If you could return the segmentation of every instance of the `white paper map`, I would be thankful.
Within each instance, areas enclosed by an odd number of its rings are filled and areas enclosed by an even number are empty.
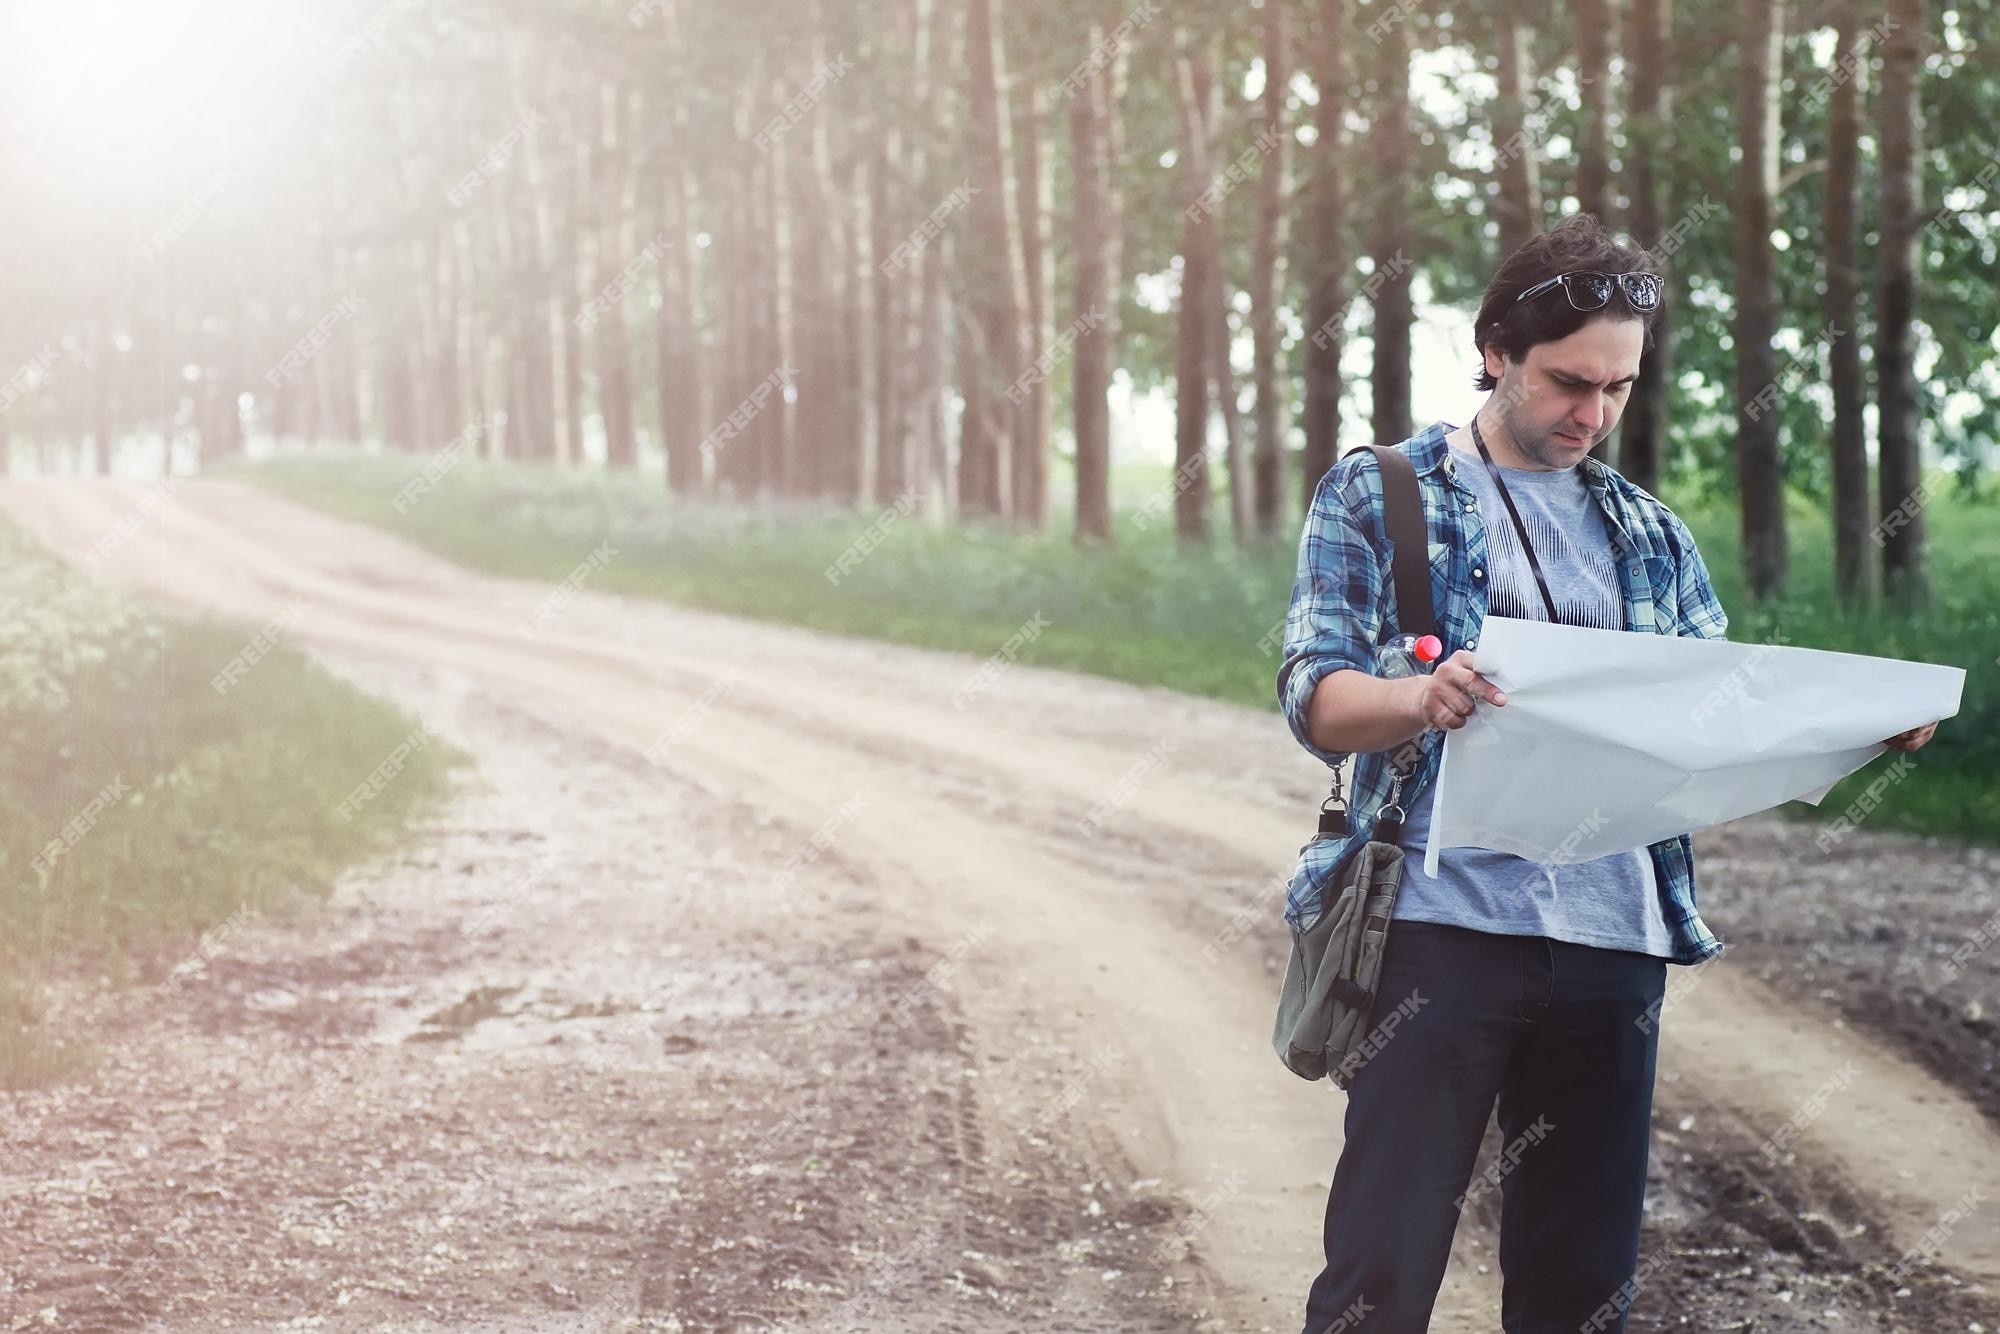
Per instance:
[[[1574,862],[1622,852],[1799,799],[1817,804],[1833,784],[1884,751],[1883,738],[1957,714],[1966,672],[1960,668],[1787,646],[1663,636],[1490,616],[1483,623],[1473,666],[1507,694],[1503,707],[1482,701],[1464,727],[1446,734],[1424,867],[1435,876],[1441,848],[1475,845],[1545,862]]]

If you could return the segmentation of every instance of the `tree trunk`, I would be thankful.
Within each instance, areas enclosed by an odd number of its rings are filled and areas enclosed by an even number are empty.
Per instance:
[[[1576,184],[1580,211],[1596,215],[1608,228],[1616,225],[1609,157],[1611,90],[1609,60],[1614,10],[1607,0],[1575,0],[1580,108],[1583,131]],[[1613,440],[1609,433],[1589,451],[1592,457],[1608,463],[1613,452]]]
[[[1217,331],[1209,296],[1215,282],[1211,269],[1219,250],[1214,240],[1218,220],[1210,188],[1215,184],[1207,143],[1209,104],[1214,86],[1211,39],[1188,43],[1182,38],[1174,62],[1174,94],[1180,129],[1180,197],[1183,208],[1180,299],[1176,330],[1176,467],[1173,479],[1176,535],[1184,542],[1206,542],[1209,537],[1210,480],[1206,452],[1210,407],[1209,390],[1215,354],[1210,345]]]
[[[92,335],[93,349],[90,391],[92,429],[90,459],[86,471],[99,476],[108,476],[111,471],[116,403],[117,373],[121,356],[115,344],[113,308],[108,301],[99,301]]]
[[[935,513],[949,514],[953,508],[955,493],[947,402],[953,332],[959,325],[946,283],[958,246],[949,232],[919,251],[911,284],[918,296],[906,344],[912,375],[906,415],[914,487]],[[953,20],[958,8],[936,4],[936,0],[916,0],[916,34],[912,102],[924,112],[929,133],[913,137],[911,144],[911,180],[931,180],[932,142],[949,145],[963,129],[955,121],[956,104],[947,81],[932,77],[932,71],[962,68],[965,27]]]
[[[719,435],[744,393],[743,379],[750,357],[747,345],[749,312],[748,307],[749,220],[746,200],[747,165],[739,166],[742,154],[713,164],[716,222],[713,251],[715,302],[720,320],[716,355],[708,364],[711,388],[703,395],[711,409],[699,420],[702,460],[711,493],[733,488],[734,469],[738,466],[732,455],[746,446],[741,434],[726,440]],[[691,218],[687,239],[694,237]]]
[[[792,227],[790,176],[810,169],[798,162],[797,132],[778,139],[778,147],[752,164],[755,219],[753,229],[759,249],[754,269],[754,306],[755,354],[744,392],[754,391],[775,368],[797,362],[801,380],[796,404],[774,395],[754,416],[755,448],[746,461],[745,495],[809,495],[817,457],[799,448],[799,405],[806,401],[804,378],[813,362],[805,347],[799,322],[801,294],[792,289],[792,251],[799,242],[797,230]],[[761,76],[755,85],[768,93],[758,124],[769,124],[777,108],[765,78]],[[817,235],[818,227],[803,229]]]
[[[510,416],[508,434],[513,438],[518,420],[521,447],[509,453],[546,462],[558,457],[557,391],[560,369],[554,326],[562,293],[572,284],[563,266],[570,258],[559,252],[556,221],[539,134],[525,134],[518,170],[505,173],[499,179],[519,182],[518,194],[529,218],[530,246],[523,247],[522,266],[527,271],[523,289],[527,296],[521,307],[520,360],[522,416]],[[531,103],[523,86],[524,70],[532,58],[525,37],[519,37],[509,46],[514,108],[524,121],[541,99]],[[554,93],[551,78],[543,79],[544,98]]]
[[[843,505],[858,505],[865,495],[868,422],[869,347],[868,288],[862,277],[867,265],[869,224],[867,209],[866,164],[861,154],[852,152],[840,197],[845,205],[832,211],[839,221],[834,281],[829,290],[836,305],[835,340],[833,364],[836,394],[833,438],[830,442],[831,492]]]
[[[668,159],[656,169],[658,234],[665,239],[661,258],[661,301],[656,313],[656,389],[668,494],[678,498],[692,497],[705,491],[704,462],[700,445],[708,426],[697,323],[698,252],[692,242],[696,229],[692,215],[686,155],[690,146],[684,108],[676,112]]]
[[[461,295],[453,305],[456,314],[452,336],[456,339],[461,388],[455,432],[477,423],[476,453],[490,450],[493,425],[488,370],[491,348],[497,340],[491,334],[477,281],[482,274],[483,238],[487,230],[460,218],[452,221],[449,241],[455,257],[455,284]]]
[[[551,292],[550,325],[560,368],[560,460],[574,465],[585,461],[583,364],[585,340],[573,317],[588,298],[587,262],[583,214],[590,192],[586,135],[576,132],[567,153],[564,196],[560,202],[561,224],[559,228],[556,276]],[[584,95],[598,101],[598,90],[592,87]],[[594,117],[579,114],[578,119],[587,126]]]
[[[1373,161],[1372,241],[1374,297],[1372,385],[1374,441],[1379,445],[1395,445],[1412,435],[1410,390],[1411,334],[1414,316],[1405,249],[1413,243],[1409,235],[1410,167],[1409,22],[1390,22],[1382,38],[1370,150]]]
[[[1247,542],[1253,529],[1251,467],[1232,359],[1233,331],[1229,318],[1229,305],[1219,209],[1205,238],[1212,250],[1203,268],[1206,284],[1204,303],[1209,324],[1208,350],[1215,398],[1223,424],[1232,539],[1240,545]]]
[[[1616,225],[1609,159],[1611,100],[1610,57],[1614,11],[1608,0],[1575,0],[1573,10],[1576,29],[1582,142],[1579,146],[1576,186],[1580,210],[1597,215],[1608,228]]]
[[[1876,345],[1879,489],[1884,593],[1904,604],[1921,604],[1927,595],[1924,561],[1925,529],[1921,491],[1919,392],[1914,370],[1915,340],[1913,325],[1921,234],[1923,124],[1920,94],[1926,14],[1924,0],[1889,0],[1886,17],[1895,25],[1885,38],[1880,96],[1881,247],[1879,252]]]
[[[952,343],[951,331],[963,318],[949,290],[946,265],[941,255],[927,254],[923,259],[923,296],[918,325],[919,343],[917,359],[921,391],[917,396],[913,417],[918,427],[913,446],[926,482],[926,493],[937,496],[941,513],[952,514],[957,494],[953,468],[954,449],[947,400],[950,391]],[[962,459],[962,439],[955,449]]]
[[[624,306],[624,266],[636,260],[632,223],[635,207],[633,174],[630,161],[632,126],[641,122],[635,108],[628,108],[625,88],[614,83],[606,92],[603,106],[604,126],[596,145],[602,156],[595,195],[605,211],[596,229],[600,244],[596,287],[588,299],[598,311],[595,326],[598,361],[598,399],[605,438],[607,466],[629,471],[638,465],[632,408],[630,358]]]
[[[1259,538],[1275,534],[1283,507],[1284,397],[1280,363],[1282,343],[1278,320],[1285,252],[1290,130],[1284,113],[1290,73],[1283,5],[1274,0],[1264,4],[1262,41],[1265,79],[1260,137],[1268,146],[1261,168],[1250,286],[1252,313],[1255,449],[1253,472],[1253,530]]]
[[[834,270],[840,251],[825,118],[815,116],[778,141],[771,156],[789,177],[791,188],[782,195],[788,210],[789,275],[792,301],[788,347],[795,352],[800,372],[797,407],[803,430],[795,486],[798,494],[821,496],[833,494],[839,413],[835,401],[843,388],[838,382],[839,314]],[[814,38],[812,68],[819,68],[821,45]],[[793,154],[788,146],[796,142],[799,150]]]
[[[702,424],[714,451],[714,485],[726,489],[730,499],[740,503],[752,494],[758,452],[762,450],[768,426],[756,415],[735,426],[733,436],[720,433],[755,385],[772,369],[760,363],[765,351],[761,313],[761,268],[766,258],[758,230],[757,181],[762,169],[761,161],[744,152],[724,157],[717,165],[728,206],[727,220],[716,237],[722,249],[717,262],[728,311],[723,354],[718,360],[713,419]],[[733,112],[737,143],[748,140],[755,104],[747,90],[740,94]]]
[[[1307,304],[1305,443],[1302,459],[1301,505],[1308,509],[1320,480],[1337,460],[1342,389],[1341,362],[1348,254],[1345,236],[1347,201],[1344,176],[1345,36],[1349,0],[1320,0],[1313,52],[1313,77],[1318,96],[1315,120],[1317,135],[1312,154],[1313,189],[1310,215],[1313,270]]]
[[[961,258],[976,337],[960,370],[964,402],[959,469],[959,509],[966,515],[1007,515],[1011,499],[1005,489],[1011,470],[1013,407],[1026,391],[1026,362],[1021,327],[1025,282],[1015,221],[1019,216],[1014,188],[1004,51],[993,17],[993,0],[967,0],[966,61],[968,76],[968,152],[973,180],[980,185],[969,205],[971,244]]]
[[[457,228],[447,220],[433,228],[438,238],[433,276],[438,290],[436,325],[433,331],[433,356],[438,383],[433,398],[433,433],[426,447],[434,450],[455,437],[466,421],[463,409],[464,347],[461,335],[462,311],[468,287],[463,279],[465,256],[458,248]]]
[[[1781,592],[1786,574],[1785,520],[1777,404],[1779,369],[1772,344],[1777,315],[1773,252],[1769,241],[1778,181],[1780,62],[1782,39],[1782,0],[1743,0],[1738,129],[1742,145],[1736,192],[1736,316],[1734,327],[1738,429],[1738,471],[1742,505],[1742,547],[1747,589],[1759,601]]]
[[[1111,169],[1105,141],[1105,119],[1116,111],[1109,104],[1106,76],[1097,70],[1071,93],[1070,116],[1073,169],[1073,238],[1075,253],[1073,320],[1080,331],[1075,348],[1073,395],[1075,447],[1075,539],[1080,542],[1109,541],[1113,535],[1109,497],[1109,393],[1113,366],[1110,331],[1103,323],[1102,310],[1111,299],[1109,233],[1119,222],[1108,213],[1107,184]],[[1098,50],[1107,30],[1101,22],[1092,21],[1088,29],[1089,51]]]
[[[873,393],[875,409],[873,502],[888,505],[908,489],[911,479],[909,436],[905,414],[907,351],[908,287],[914,274],[908,266],[892,265],[890,259],[901,239],[897,229],[909,197],[904,185],[903,139],[900,128],[892,119],[878,136],[871,162],[871,178],[874,265],[871,272],[875,356]]]
[[[1207,368],[1212,380],[1214,400],[1222,420],[1232,539],[1240,545],[1248,541],[1253,525],[1251,472],[1233,365],[1233,332],[1229,317],[1229,303],[1221,213],[1223,197],[1215,149],[1220,137],[1221,108],[1215,43],[1205,40],[1194,50],[1193,109],[1199,116],[1197,135],[1203,147],[1205,190],[1212,191],[1204,200],[1205,224],[1193,238],[1208,248],[1200,268]]]
[[[1049,157],[1044,148],[1044,124],[1049,112],[1046,87],[1038,81],[1027,84],[1019,108],[1018,196],[1027,306],[1025,355],[1030,366],[1042,367],[1054,341],[1053,177]],[[1049,374],[1037,371],[1017,412],[1016,447],[1013,457],[1014,525],[1037,532],[1046,524],[1049,439],[1054,387]]]
[[[491,349],[486,363],[494,370],[492,403],[501,425],[485,442],[487,456],[495,458],[519,458],[522,433],[526,423],[523,386],[525,313],[511,299],[493,302]],[[519,237],[519,220],[513,208],[497,203],[483,215],[491,220],[496,274],[500,275],[500,288],[510,296],[523,288],[526,281]]]
[[[1498,184],[1495,209],[1500,231],[1500,249],[1503,260],[1540,231],[1542,204],[1539,185],[1539,149],[1525,130],[1525,117],[1531,92],[1529,32],[1521,20],[1519,0],[1502,0],[1497,22],[1498,90],[1494,113]],[[1649,0],[1634,0],[1635,6]]]
[[[443,353],[441,333],[444,296],[441,279],[446,266],[441,237],[434,228],[412,240],[411,300],[417,318],[407,340],[413,391],[414,450],[428,450],[450,436],[437,434],[445,419],[440,400],[444,385],[445,357]]]
[[[1632,210],[1630,229],[1635,241],[1651,250],[1659,246],[1663,225],[1662,193],[1667,146],[1671,143],[1672,58],[1671,45],[1671,0],[1633,0],[1626,29],[1626,65],[1631,74],[1627,156],[1629,193]],[[1639,377],[1633,386],[1618,431],[1618,468],[1631,482],[1651,492],[1658,488],[1672,378],[1672,300],[1667,300],[1654,321],[1653,346],[1642,355]],[[1678,287],[1671,280],[1665,286],[1670,294]]]
[[[716,375],[711,418],[702,422],[704,445],[712,452],[713,485],[739,503],[749,495],[748,484],[762,429],[754,418],[733,426],[730,421],[749,391],[770,368],[754,369],[761,353],[757,278],[763,254],[756,234],[755,177],[760,165],[745,152],[724,157],[715,164],[726,209],[716,235],[718,279],[725,316],[721,354],[715,362]],[[747,140],[751,106],[747,95],[739,95],[733,114],[736,142]]]
[[[343,324],[335,332],[333,343],[326,351],[334,354],[328,402],[335,438],[344,444],[357,445],[364,441],[366,434],[361,395],[362,374],[360,350],[351,324]],[[351,249],[341,246],[336,249],[334,291],[344,293],[360,283],[359,266]]]
[[[665,120],[664,147],[649,169],[656,191],[656,234],[665,239],[659,261],[661,299],[655,317],[655,385],[668,495],[678,498],[690,498],[707,492],[706,465],[701,443],[710,427],[700,333],[700,277],[703,252],[694,244],[698,229],[692,160],[696,144],[688,98],[672,98]],[[670,68],[684,72],[691,66],[682,28],[683,9],[678,0],[666,0]],[[725,311],[710,312],[711,321],[728,319]],[[720,210],[723,201],[710,200],[711,207]]]
[[[1836,590],[1842,601],[1853,604],[1866,595],[1868,584],[1869,493],[1864,414],[1866,393],[1858,328],[1860,273],[1858,202],[1861,81],[1867,57],[1861,46],[1863,22],[1860,0],[1838,0],[1834,16],[1838,31],[1833,69],[1853,71],[1833,85],[1828,112],[1828,159],[1823,222],[1826,251],[1826,310],[1834,414],[1831,443]]]

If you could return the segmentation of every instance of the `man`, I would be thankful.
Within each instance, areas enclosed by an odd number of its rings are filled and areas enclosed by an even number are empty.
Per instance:
[[[1331,765],[1356,755],[1348,836],[1307,844],[1292,882],[1288,915],[1316,915],[1332,871],[1371,830],[1392,793],[1406,813],[1399,842],[1407,851],[1375,1009],[1422,997],[1353,1075],[1325,1225],[1326,1266],[1310,1287],[1305,1333],[1419,1334],[1426,1329],[1463,1204],[1493,1189],[1500,1196],[1503,1329],[1512,1334],[1624,1331],[1637,1268],[1659,1016],[1668,963],[1695,965],[1723,951],[1697,911],[1688,836],[1589,861],[1536,861],[1473,847],[1442,850],[1434,879],[1421,866],[1443,733],[1462,727],[1481,703],[1504,708],[1505,696],[1470,664],[1487,613],[1646,633],[1723,638],[1728,622],[1688,528],[1657,499],[1587,454],[1616,427],[1656,319],[1664,287],[1646,252],[1620,244],[1586,214],[1529,241],[1503,263],[1486,290],[1473,330],[1488,398],[1465,428],[1438,422],[1401,445],[1418,472],[1442,660],[1427,675],[1379,677],[1376,648],[1398,634],[1379,465],[1365,450],[1344,458],[1319,482],[1305,526],[1277,690],[1299,743]],[[1495,1100],[1505,1152],[1478,1184],[1469,1176]],[[1929,740],[1934,724],[1887,742],[1910,751]],[[1410,770],[1397,790],[1391,767],[1400,759]]]

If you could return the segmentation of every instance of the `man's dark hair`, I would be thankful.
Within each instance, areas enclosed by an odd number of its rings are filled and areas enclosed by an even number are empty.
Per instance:
[[[1601,310],[1589,312],[1575,310],[1560,289],[1549,289],[1522,305],[1511,305],[1520,293],[1559,273],[1582,270],[1610,273],[1662,273],[1650,254],[1639,246],[1622,244],[1608,232],[1595,215],[1582,212],[1527,241],[1504,260],[1486,289],[1474,325],[1474,339],[1482,360],[1474,385],[1481,390],[1495,389],[1498,381],[1485,370],[1484,352],[1495,343],[1508,358],[1520,363],[1533,345],[1563,339],[1595,318],[1639,319],[1644,328],[1644,348],[1651,349],[1657,309],[1642,314],[1631,309],[1620,286]]]

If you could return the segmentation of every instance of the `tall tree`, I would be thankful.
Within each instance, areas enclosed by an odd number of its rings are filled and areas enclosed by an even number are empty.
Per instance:
[[[1875,357],[1877,375],[1879,500],[1883,516],[1882,570],[1885,594],[1901,602],[1921,602],[1926,596],[1924,561],[1925,525],[1920,496],[1921,476],[1918,388],[1914,369],[1914,320],[1921,227],[1923,124],[1920,95],[1926,17],[1924,0],[1888,0],[1879,108],[1881,210]]]
[[[976,189],[968,207],[972,244],[962,254],[966,288],[973,311],[966,330],[974,336],[962,368],[963,406],[959,471],[959,504],[962,513],[1005,516],[1011,499],[1005,492],[1014,418],[1012,403],[1027,369],[1021,330],[1025,286],[1012,165],[1004,51],[991,0],[966,0],[967,148]]]
[[[1341,367],[1348,259],[1346,234],[1347,192],[1344,174],[1346,34],[1349,0],[1319,0],[1314,38],[1312,76],[1316,91],[1315,138],[1311,160],[1312,182],[1309,239],[1312,266],[1307,304],[1308,333],[1305,344],[1305,444],[1301,462],[1301,504],[1308,508],[1321,478],[1338,456],[1342,378]]]
[[[1113,536],[1109,492],[1110,414],[1109,396],[1114,350],[1106,307],[1113,300],[1112,233],[1122,222],[1111,210],[1108,120],[1119,113],[1110,92],[1111,77],[1106,62],[1094,62],[1089,74],[1070,90],[1069,110],[1074,184],[1072,224],[1074,263],[1073,327],[1079,329],[1073,367],[1073,402],[1075,445],[1075,536],[1078,541],[1107,541]],[[1093,55],[1103,49],[1108,27],[1095,17],[1087,24],[1088,49]],[[1111,59],[1123,61],[1122,43]]]
[[[1232,538],[1240,544],[1248,540],[1252,524],[1250,463],[1233,362],[1234,333],[1231,323],[1220,205],[1204,238],[1211,250],[1203,267],[1203,307],[1208,326],[1207,352],[1215,402],[1222,418]],[[1220,110],[1211,102],[1211,114]],[[1209,124],[1217,124],[1213,114]]]
[[[1866,394],[1859,332],[1860,244],[1858,204],[1861,79],[1866,63],[1861,0],[1837,0],[1834,16],[1838,34],[1834,56],[1834,78],[1827,119],[1827,173],[1823,216],[1826,284],[1824,307],[1830,341],[1830,386],[1834,403],[1831,443],[1836,590],[1843,600],[1853,602],[1867,591],[1870,514],[1864,412]]]
[[[906,417],[908,346],[906,323],[913,305],[906,296],[912,274],[908,265],[894,261],[901,223],[909,207],[903,128],[899,118],[891,115],[877,133],[871,157],[869,182],[875,263],[871,271],[874,359],[873,395],[875,410],[873,501],[886,506],[904,493],[911,481],[910,439]],[[895,0],[894,22],[883,36],[889,52],[902,56],[903,22],[908,15],[906,0]]]
[[[814,261],[822,266],[812,279],[812,298],[817,301],[824,261],[824,232],[815,213],[797,213],[796,183],[810,182],[814,165],[811,138],[797,126],[751,166],[752,234],[759,252],[751,275],[753,302],[752,324],[757,352],[744,380],[746,392],[754,393],[774,367],[795,367],[795,396],[770,398],[752,420],[758,431],[753,448],[743,455],[743,494],[810,495],[819,456],[800,448],[801,424],[812,425],[799,408],[813,394],[825,392],[823,379],[809,391],[808,374],[821,374],[821,344],[811,339],[823,329],[800,330],[802,294],[796,284],[800,272],[796,257],[806,237],[815,241]],[[779,85],[767,71],[757,79],[758,113],[754,124],[770,126],[781,113]],[[813,217],[815,226],[800,228],[794,219]]]
[[[1198,300],[1204,326],[1202,355],[1222,423],[1232,538],[1240,544],[1248,540],[1252,526],[1250,465],[1232,356],[1234,343],[1223,241],[1222,206],[1229,189],[1220,178],[1217,150],[1221,135],[1221,93],[1216,40],[1207,37],[1182,56],[1177,81],[1185,141],[1199,146],[1190,150],[1188,187],[1203,182],[1196,207],[1201,215],[1184,234],[1185,245],[1204,247],[1199,263],[1183,270],[1197,282],[1192,294],[1184,287],[1183,301]]]
[[[558,251],[556,205],[538,133],[521,134],[519,170],[502,173],[501,181],[519,181],[519,190],[508,190],[518,221],[510,220],[509,231],[520,238],[513,248],[515,266],[522,279],[522,298],[516,305],[516,341],[511,383],[514,400],[508,411],[509,454],[548,462],[560,457],[557,392],[559,335],[553,333],[561,318],[558,293],[569,285]],[[538,86],[530,88],[528,71],[534,64],[525,32],[508,44],[515,127],[532,124],[553,104],[557,73],[553,66],[542,69]]]
[[[801,427],[791,489],[807,495],[830,496],[838,494],[844,399],[842,306],[839,275],[844,239],[841,201],[835,181],[826,107],[820,106],[778,140],[773,156],[793,187],[783,195],[783,236],[791,257],[787,347],[799,369],[796,409]],[[814,20],[805,72],[824,68],[827,47],[817,21],[822,5],[810,5]]]
[[[951,330],[963,324],[947,282],[948,267],[957,253],[950,236],[921,250],[917,258],[920,276],[914,285],[922,292],[912,329],[914,387],[911,394],[912,449],[919,483],[949,511],[953,498],[947,396],[950,391]],[[936,173],[925,174],[936,156],[928,145],[956,142],[956,103],[948,80],[935,77],[931,71],[963,68],[967,30],[958,7],[931,0],[918,0],[912,100],[934,132],[921,136],[913,149],[914,178],[936,180]]]
[[[1177,37],[1173,86],[1179,125],[1179,180],[1182,205],[1180,297],[1175,339],[1176,427],[1174,506],[1176,534],[1184,542],[1207,542],[1209,535],[1210,490],[1207,445],[1216,322],[1210,295],[1215,281],[1211,270],[1218,253],[1218,222],[1208,135],[1215,86],[1212,38]]]
[[[1779,421],[1773,391],[1780,374],[1772,339],[1777,325],[1777,297],[1770,240],[1778,180],[1783,0],[1741,0],[1741,67],[1738,73],[1738,131],[1742,146],[1735,193],[1734,347],[1736,364],[1737,456],[1741,506],[1742,550],[1748,592],[1759,600],[1781,591],[1787,571],[1783,482],[1779,446]]]
[[[657,229],[667,248],[660,260],[661,299],[656,314],[656,387],[669,495],[691,498],[707,489],[706,466],[700,443],[710,429],[700,328],[702,266],[695,240],[697,233],[695,162],[696,137],[692,98],[669,98],[670,114],[664,118],[664,139],[658,150],[661,159],[651,172],[657,192]],[[667,67],[683,77],[690,68],[683,0],[664,0],[663,18],[667,26]]]
[[[1610,165],[1611,78],[1610,59],[1614,10],[1608,0],[1574,0],[1572,11],[1576,36],[1580,111],[1582,138],[1578,151],[1576,190],[1580,210],[1597,215],[1608,227],[1615,224]]]
[[[1512,253],[1539,231],[1542,212],[1540,185],[1540,150],[1526,132],[1526,115],[1531,86],[1529,32],[1520,15],[1520,0],[1502,0],[1496,17],[1497,93],[1493,114],[1498,188],[1495,204],[1502,258]]]
[[[1044,126],[1049,113],[1048,93],[1042,82],[1030,80],[1018,101],[1018,193],[1026,298],[1024,351],[1027,365],[1043,366],[1054,340],[1053,170],[1044,142]],[[1046,521],[1048,453],[1054,385],[1046,373],[1032,375],[1016,414],[1018,447],[1013,456],[1014,523],[1023,528],[1038,531]]]
[[[1284,5],[1278,0],[1262,0],[1262,55],[1264,71],[1260,141],[1267,145],[1260,173],[1250,284],[1255,399],[1254,532],[1264,538],[1276,533],[1283,505],[1284,380],[1280,373],[1282,342],[1279,319],[1286,240],[1290,132],[1286,112],[1290,78]]]
[[[1631,235],[1638,244],[1656,251],[1662,239],[1666,148],[1672,141],[1673,58],[1671,0],[1633,0],[1625,29],[1626,67],[1630,72],[1626,160]],[[1617,466],[1628,479],[1648,491],[1657,490],[1671,388],[1674,306],[1669,299],[1655,318],[1652,345],[1642,354],[1639,376],[1632,387],[1618,432]]]
[[[629,169],[629,138],[638,119],[637,108],[628,107],[629,97],[622,85],[612,83],[599,98],[602,123],[595,144],[598,159],[593,171],[600,210],[595,230],[596,278],[586,309],[597,311],[594,323],[597,357],[597,393],[609,467],[622,470],[636,467],[637,453],[632,404],[630,356],[621,282],[623,266],[631,260],[636,184]]]
[[[1613,9],[1607,0],[1574,0],[1582,142],[1579,147],[1576,189],[1580,210],[1597,216],[1608,228],[1615,225],[1609,146],[1611,109],[1610,58]],[[1609,433],[1589,451],[1599,461],[1609,461],[1613,448]]]
[[[1414,243],[1409,230],[1411,189],[1410,76],[1412,13],[1391,11],[1380,23],[1381,49],[1375,63],[1373,119],[1369,143],[1372,171],[1371,228],[1373,357],[1371,378],[1374,438],[1377,445],[1393,445],[1411,436],[1411,339],[1414,320],[1410,273],[1403,251]]]
[[[583,305],[588,289],[585,209],[590,195],[590,138],[595,126],[599,90],[582,80],[565,83],[562,115],[571,127],[560,139],[550,173],[561,186],[550,198],[556,215],[556,262],[548,313],[558,365],[560,443],[557,458],[566,463],[583,462],[584,338],[573,316]],[[538,135],[530,143],[530,152],[539,157],[542,151]]]
[[[844,179],[836,172],[842,206],[836,209],[837,235],[835,278],[831,293],[836,308],[834,369],[836,392],[830,439],[825,442],[829,455],[829,494],[843,504],[858,504],[864,497],[867,460],[868,410],[871,354],[868,286],[863,277],[869,266],[870,234],[864,153],[849,142],[841,155],[847,163]]]

